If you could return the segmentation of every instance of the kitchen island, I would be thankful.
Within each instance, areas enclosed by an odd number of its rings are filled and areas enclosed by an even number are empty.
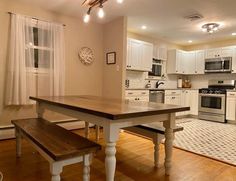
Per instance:
[[[164,122],[165,132],[165,171],[166,175],[169,175],[171,170],[171,163],[173,140],[173,128],[175,128],[175,113],[189,110],[189,107],[185,107],[179,106],[145,102],[140,102],[112,99],[94,96],[61,96],[57,97],[29,97],[37,102],[37,111],[38,117],[43,117],[43,114],[46,109],[70,116],[84,121],[98,125],[103,127],[106,144],[105,152],[106,156],[105,160],[106,176],[106,181],[112,181],[115,179],[116,159],[116,142],[119,136],[119,130],[123,128],[143,124],[145,124],[162,121]]]

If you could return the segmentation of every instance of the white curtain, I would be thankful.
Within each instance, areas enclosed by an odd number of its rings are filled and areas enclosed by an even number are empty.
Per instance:
[[[11,14],[10,51],[7,74],[6,99],[6,105],[27,105],[33,102],[29,100],[29,96],[55,96],[64,95],[64,63],[65,59],[64,54],[64,30],[63,26],[59,24],[33,20],[32,18],[20,15]]]

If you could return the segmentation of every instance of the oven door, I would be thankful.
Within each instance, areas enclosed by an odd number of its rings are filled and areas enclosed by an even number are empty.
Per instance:
[[[221,58],[218,58],[214,59],[206,59],[205,62],[205,71],[206,73],[217,72],[223,72],[224,70],[224,62],[225,61],[221,60]]]
[[[225,114],[225,94],[199,94],[199,111],[204,112],[219,114]]]

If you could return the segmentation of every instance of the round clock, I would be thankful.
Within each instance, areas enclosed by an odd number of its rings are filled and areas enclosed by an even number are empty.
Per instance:
[[[86,47],[82,47],[79,52],[79,58],[82,63],[86,65],[89,65],[93,63],[94,61],[94,56],[93,52],[90,48]]]

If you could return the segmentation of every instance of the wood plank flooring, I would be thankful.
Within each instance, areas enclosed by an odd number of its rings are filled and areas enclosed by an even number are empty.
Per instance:
[[[232,166],[207,158],[187,152],[178,149],[174,149],[173,156],[173,166],[171,176],[167,177],[164,173],[164,168],[163,164],[164,160],[164,149],[162,145],[160,156],[161,161],[160,168],[156,169],[153,166],[153,145],[151,141],[126,133],[121,133],[120,138],[117,144],[117,162],[116,181],[155,181],[153,180],[162,181],[236,181],[236,167]],[[49,165],[48,162],[35,151],[27,142],[23,141],[22,152],[22,156],[19,160],[15,156],[15,141],[13,140],[0,141],[0,171],[2,171],[4,175],[4,181],[50,181]],[[91,168],[91,181],[105,181],[104,158],[104,147],[102,151],[98,152],[93,161]],[[82,180],[82,164],[75,164],[70,166],[65,167],[62,174],[62,181],[75,181]],[[94,140],[95,136],[93,128],[90,139]],[[83,135],[83,129],[75,132],[82,135]],[[104,141],[101,137],[100,144],[104,145]]]

